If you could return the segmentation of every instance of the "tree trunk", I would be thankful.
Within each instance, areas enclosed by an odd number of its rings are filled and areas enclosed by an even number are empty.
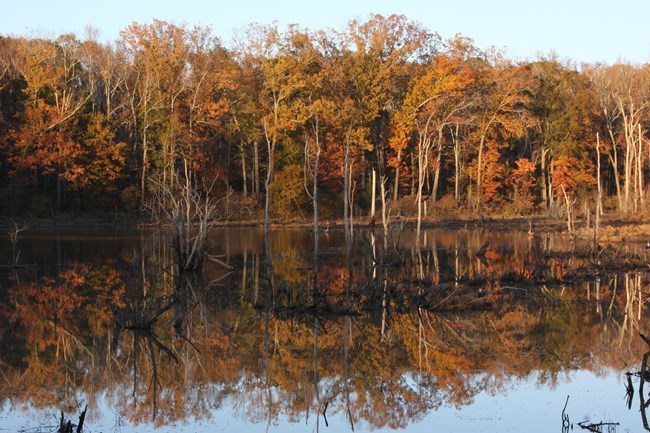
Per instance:
[[[620,176],[618,166],[618,155],[616,141],[613,130],[608,124],[608,131],[610,139],[612,143],[612,151],[609,158],[614,176],[619,211],[623,211],[623,198],[621,188]]]
[[[632,173],[633,150],[631,145],[631,140],[629,137],[629,132],[626,124],[625,126],[626,132],[626,139],[627,143],[625,155],[624,168],[624,206],[623,211],[627,214],[630,210],[630,193]]]
[[[255,196],[259,196],[260,191],[259,188],[259,155],[258,144],[256,140],[253,144],[253,177],[252,181],[253,183],[252,187],[252,191]]]
[[[270,195],[270,185],[273,181],[274,169],[274,157],[275,141],[275,137],[269,137],[267,134],[267,141],[268,163],[267,174],[265,182],[265,199],[264,222],[264,235],[268,243],[269,225],[269,217]],[[266,124],[265,127],[266,130]]]
[[[636,173],[638,184],[638,201],[640,206],[643,207],[645,202],[643,192],[643,161],[642,136],[642,132],[641,125],[639,122],[638,127],[638,144],[637,148],[638,150],[636,158],[637,162]],[[636,202],[635,204],[635,213],[638,212]]]
[[[542,149],[541,162],[542,187],[542,200],[547,211],[550,207],[550,199],[549,201],[550,196],[549,185],[548,179],[549,179],[547,160],[547,155],[550,149]]]
[[[380,189],[382,209],[382,223],[384,234],[384,244],[386,248],[386,244],[388,236],[388,231],[389,215],[387,214],[386,191],[385,184],[387,179],[383,176],[381,176],[380,181]]]
[[[146,177],[147,171],[148,157],[147,153],[148,151],[147,134],[147,130],[145,129],[143,130],[142,153],[142,157],[141,180],[141,208],[144,208],[145,202],[145,195]]]
[[[243,187],[242,194],[244,198],[246,198],[248,194],[247,184],[246,163],[246,153],[244,147],[242,146],[241,160],[242,176],[242,181]]]
[[[460,198],[460,150],[459,129],[459,125],[460,124],[456,123],[455,133],[452,128],[452,136],[454,147],[454,161],[455,165],[454,170],[454,195],[455,205],[458,206]]]
[[[570,235],[574,233],[574,217],[573,204],[570,200],[563,185],[561,187],[565,200],[566,207],[567,225],[567,229]]]
[[[482,160],[483,150],[486,137],[483,133],[480,138],[478,153],[477,162],[477,172],[475,198],[474,200],[475,204],[475,208],[478,212],[480,207],[482,194]]]
[[[598,224],[598,216],[603,215],[602,198],[602,187],[601,174],[600,147],[599,134],[597,131],[596,135],[597,145],[596,144],[597,158],[597,199],[596,220]]]
[[[376,172],[373,166],[372,170],[371,183],[372,181],[371,188],[371,218],[373,222],[375,218],[376,208]]]
[[[349,179],[349,160],[350,138],[352,130],[352,126],[350,125],[346,139],[345,148],[345,154],[343,175],[344,177],[343,181],[344,209],[344,222],[346,245],[350,245],[351,238],[350,221],[350,214],[349,216],[350,209],[349,196],[350,192]]]
[[[307,193],[312,199],[313,211],[313,225],[315,248],[315,254],[316,256],[318,251],[319,231],[318,208],[318,173],[321,148],[319,139],[318,120],[318,116],[316,116],[314,130],[316,149],[315,157],[313,167],[311,166],[310,157],[309,140],[305,139],[305,161],[304,186]],[[309,192],[307,182],[307,171],[309,170],[313,181],[311,193]],[[316,257],[314,259],[316,262]]]
[[[442,139],[443,131],[441,126],[438,131],[438,142],[437,149],[436,166],[434,176],[433,186],[431,192],[431,203],[434,204],[437,202],[437,193],[441,168],[442,146]]]
[[[418,184],[416,197],[417,207],[417,216],[416,239],[419,239],[421,230],[422,210],[422,194],[425,175],[428,168],[428,152],[430,145],[430,138],[429,139],[426,134],[420,136],[418,143]]]
[[[402,153],[401,149],[398,149],[397,160],[397,164],[395,172],[394,185],[393,197],[393,201],[397,201],[399,196],[399,183],[400,173],[401,157]]]

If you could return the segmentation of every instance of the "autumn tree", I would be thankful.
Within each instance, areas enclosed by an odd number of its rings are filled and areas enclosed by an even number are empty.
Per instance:
[[[183,161],[184,178],[197,179],[202,178],[208,181],[218,177],[224,185],[225,195],[231,187],[231,177],[229,169],[235,132],[238,126],[233,114],[233,104],[238,98],[236,77],[239,72],[238,67],[230,52],[223,47],[218,39],[212,35],[209,28],[197,27],[187,31],[188,45],[187,50],[188,72],[185,84],[185,90],[179,102],[177,152],[177,161]]]
[[[23,52],[20,48],[21,43],[17,39],[6,37],[0,37],[0,183],[7,186],[5,194],[11,194],[15,197],[19,195],[16,183],[10,181],[8,170],[7,161],[11,148],[10,131],[15,130],[18,126],[19,113],[23,108],[24,95],[22,91],[24,87],[24,82],[21,78],[19,70],[20,61]],[[5,199],[6,204],[5,209],[6,213],[12,212],[19,207],[18,199],[10,201]],[[0,195],[4,192],[0,188]]]
[[[426,176],[429,169],[430,157],[436,158],[432,163],[435,167],[434,183],[431,193],[435,200],[439,178],[445,129],[455,121],[462,111],[468,109],[472,102],[463,93],[473,84],[473,73],[467,66],[464,58],[445,53],[435,57],[432,64],[428,66],[424,75],[413,80],[402,108],[395,116],[395,133],[392,139],[395,147],[402,149],[406,147],[406,143],[414,136],[417,158],[417,191],[416,200],[418,211],[418,219],[417,232],[419,236],[422,213],[422,195]]]
[[[7,128],[12,116],[18,108],[17,106],[18,98],[18,86],[22,84],[19,71],[20,63],[24,51],[20,49],[21,41],[17,39],[6,37],[0,37],[0,92],[3,96],[0,103],[0,127],[4,132]]]
[[[267,161],[265,187],[265,204],[264,209],[265,233],[268,233],[268,223],[273,189],[287,187],[286,182],[275,184],[277,154],[280,153],[287,166],[280,166],[280,175],[287,181],[302,171],[302,164],[297,165],[300,171],[290,173],[292,163],[298,162],[302,151],[302,146],[297,144],[292,135],[296,128],[299,115],[300,95],[304,93],[316,65],[316,53],[311,47],[311,38],[307,32],[295,26],[290,26],[283,33],[274,25],[270,26],[250,25],[243,39],[239,43],[237,56],[243,64],[252,69],[251,81],[252,89],[258,88],[259,92],[255,101],[257,105],[255,109],[260,116],[262,134],[266,145]],[[292,207],[296,198],[295,194],[303,191],[301,183],[297,183],[289,194],[287,204]],[[290,170],[282,174],[283,169]]]
[[[396,154],[388,158],[387,154],[389,138],[388,131],[390,119],[403,102],[407,84],[414,73],[415,65],[426,63],[438,50],[439,36],[428,31],[416,22],[408,20],[404,15],[391,15],[387,17],[377,14],[369,15],[367,22],[350,21],[344,37],[344,53],[346,60],[346,72],[354,89],[353,97],[362,117],[356,122],[368,128],[368,139],[372,146],[380,178],[384,177],[388,161],[395,170],[393,199],[397,199],[399,188],[400,171],[403,149],[399,146],[395,149]]]
[[[647,67],[637,67],[627,64],[618,64],[608,67],[593,68],[590,74],[595,85],[602,114],[605,119],[606,133],[610,142],[608,156],[615,178],[619,209],[625,213],[636,212],[643,203],[645,154],[644,149],[645,130],[643,125],[647,119],[650,100],[650,72]]]
[[[260,147],[263,141],[263,128],[259,120],[262,116],[259,100],[264,84],[264,76],[262,68],[262,61],[264,55],[260,32],[255,30],[254,26],[250,26],[241,34],[237,35],[233,41],[233,54],[237,69],[234,77],[235,81],[236,96],[231,105],[233,118],[235,125],[234,139],[239,143],[242,161],[242,192],[246,195],[250,191],[256,199],[261,193],[261,160]],[[246,170],[247,159],[249,171]]]
[[[56,204],[60,206],[63,202],[63,196],[66,186],[75,189],[85,186],[88,181],[84,176],[84,169],[78,161],[84,153],[80,143],[79,128],[80,116],[91,96],[87,77],[80,60],[80,44],[73,35],[63,35],[55,41],[40,39],[23,41],[21,45],[22,54],[18,68],[25,87],[23,91],[25,100],[20,123],[10,134],[10,142],[9,161],[14,175],[31,184],[42,184],[43,188],[47,188],[48,179],[54,179],[56,191]]]
[[[151,24],[143,24],[133,23],[121,32],[120,48],[124,50],[132,64],[129,76],[125,84],[131,118],[131,124],[140,152],[138,163],[141,200],[145,202],[149,175],[153,174],[161,177],[164,185],[171,185],[173,181],[178,140],[178,111],[179,99],[185,89],[187,69],[188,32],[185,27],[155,19]]]
[[[553,162],[558,159],[575,158],[581,160],[593,158],[593,143],[595,143],[595,134],[599,122],[597,114],[598,110],[593,88],[588,77],[580,73],[569,64],[562,64],[553,58],[541,60],[532,64],[534,75],[539,79],[540,83],[531,105],[533,113],[538,120],[537,126],[530,131],[531,151],[530,159],[541,172],[539,184],[543,206],[547,209],[552,209],[556,199],[564,200],[562,196],[554,196],[555,191],[552,185],[552,172]]]
[[[565,205],[564,210],[567,221],[567,229],[569,233],[573,233],[575,229],[575,204],[580,190],[595,184],[596,180],[592,174],[593,170],[589,167],[584,167],[590,165],[590,161],[580,160],[572,156],[564,156],[553,160],[551,180],[554,194],[563,199]]]
[[[514,65],[497,54],[490,62],[484,61],[475,62],[478,92],[476,94],[473,137],[476,148],[476,158],[472,163],[475,185],[472,206],[479,211],[484,198],[488,201],[497,199],[499,185],[503,183],[505,174],[500,160],[502,153],[512,139],[525,136],[526,130],[536,122],[528,109],[538,81],[532,75],[529,67],[521,65]]]
[[[535,173],[536,169],[534,164],[528,158],[520,158],[515,161],[516,166],[511,173],[510,182],[514,190],[513,199],[515,207],[518,211],[529,213],[534,209],[535,203]]]

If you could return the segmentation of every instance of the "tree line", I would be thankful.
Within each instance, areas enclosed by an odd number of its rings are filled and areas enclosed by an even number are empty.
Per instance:
[[[82,41],[71,33],[52,38],[0,37],[0,196],[3,214],[45,216],[60,212],[147,209],[152,198],[161,196],[159,189],[183,183],[217,190],[241,218],[265,215],[278,219],[307,218],[316,202],[325,217],[374,216],[376,203],[392,212],[424,218],[434,212],[455,215],[570,213],[583,208],[602,215],[603,209],[629,214],[644,210],[650,151],[644,148],[650,116],[650,68],[629,63],[576,65],[551,56],[530,61],[514,62],[495,49],[480,49],[462,34],[446,40],[403,15],[370,15],[365,21],[351,20],[344,30],[309,30],[293,24],[281,30],[277,25],[252,24],[236,35],[228,48],[207,28],[156,20],[145,24],[134,23],[121,31],[119,39],[111,43],[99,42],[96,30],[88,29]]]

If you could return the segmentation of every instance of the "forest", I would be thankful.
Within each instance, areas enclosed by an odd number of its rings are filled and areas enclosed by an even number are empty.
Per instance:
[[[646,177],[650,176],[650,145],[644,148],[650,120],[650,67],[626,63],[577,65],[550,55],[536,60],[513,62],[497,49],[478,49],[470,38],[460,35],[447,39],[402,15],[369,15],[365,21],[351,20],[344,30],[309,30],[293,24],[282,30],[275,24],[249,24],[227,47],[209,28],[159,21],[131,24],[111,43],[99,42],[98,30],[88,27],[83,39],[69,33],[53,38],[0,36],[0,199],[2,216],[45,218],[57,215],[106,214],[149,215],[153,201],[183,185],[224,199],[218,216],[235,220],[260,220],[265,213],[273,221],[307,220],[317,207],[325,219],[337,219],[346,214],[369,221],[379,207],[392,216],[427,218],[558,216],[588,213],[640,214],[645,208]]]

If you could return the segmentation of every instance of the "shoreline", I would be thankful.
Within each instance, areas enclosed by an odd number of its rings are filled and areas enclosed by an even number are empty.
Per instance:
[[[566,221],[538,215],[532,217],[456,219],[423,220],[420,225],[424,229],[448,229],[452,230],[469,229],[485,229],[493,231],[528,231],[532,229],[532,233],[553,233],[571,236],[566,229]],[[29,229],[61,229],[78,228],[82,229],[103,228],[127,228],[140,229],[169,228],[170,224],[152,222],[144,218],[136,218],[131,215],[122,215],[110,218],[84,216],[72,217],[64,215],[40,219],[13,219],[6,217],[0,218],[0,230],[6,231],[12,227],[14,223]],[[600,225],[600,242],[650,241],[650,222],[644,218],[613,215],[602,218]],[[269,227],[273,229],[312,229],[313,221],[269,221]],[[215,221],[214,227],[263,227],[263,219],[238,220]],[[593,224],[587,230],[587,220],[578,219],[575,238],[584,238],[593,237]],[[381,222],[373,222],[367,217],[352,222],[354,227],[367,229],[382,230]],[[390,222],[391,225],[398,224],[405,228],[414,228],[418,222],[415,218],[393,217]],[[344,227],[344,221],[340,219],[330,220],[319,220],[320,229],[334,228],[339,229]]]

